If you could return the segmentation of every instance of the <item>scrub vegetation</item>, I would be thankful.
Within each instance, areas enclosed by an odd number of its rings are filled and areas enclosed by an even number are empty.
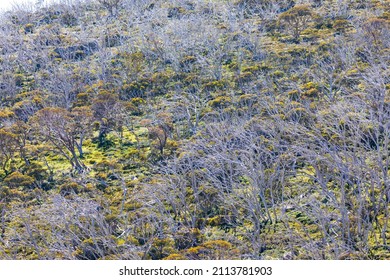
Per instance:
[[[31,10],[19,7],[0,16],[0,259],[189,259],[390,259],[390,80],[389,76],[390,20],[390,0],[351,1],[347,0],[185,0],[118,0],[74,1]]]

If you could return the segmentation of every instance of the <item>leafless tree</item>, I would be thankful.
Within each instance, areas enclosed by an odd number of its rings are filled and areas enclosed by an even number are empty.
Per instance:
[[[36,113],[33,117],[30,122],[34,128],[36,135],[41,136],[52,145],[60,153],[66,158],[75,170],[82,171],[85,167],[84,165],[76,153],[76,148],[80,149],[80,155],[82,155],[82,143],[87,130],[90,123],[88,122],[87,113],[83,114],[85,112],[74,112],[72,116],[66,109],[58,108],[44,108]]]

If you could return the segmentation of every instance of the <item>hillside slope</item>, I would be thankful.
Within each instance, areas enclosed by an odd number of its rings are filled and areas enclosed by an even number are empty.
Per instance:
[[[0,259],[389,259],[390,147],[390,118],[389,37],[390,1],[308,0],[299,1],[211,0],[166,1],[154,0],[98,0],[66,5],[55,5],[33,12],[15,10],[2,15],[0,49]]]

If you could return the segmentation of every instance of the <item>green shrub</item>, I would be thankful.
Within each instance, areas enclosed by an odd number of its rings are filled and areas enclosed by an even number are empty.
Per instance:
[[[219,96],[209,102],[209,105],[214,108],[224,108],[228,107],[231,103],[232,101],[230,97],[226,96]]]
[[[18,187],[26,188],[30,188],[34,185],[35,179],[27,175],[25,175],[17,171],[12,173],[9,176],[4,179],[3,183],[11,188],[20,188]]]
[[[60,193],[65,196],[71,194],[78,194],[80,192],[81,188],[77,183],[73,182],[67,182],[63,184],[58,188],[60,189]]]
[[[24,26],[24,30],[25,34],[32,33],[33,33],[34,27],[34,25],[30,23],[29,23]]]

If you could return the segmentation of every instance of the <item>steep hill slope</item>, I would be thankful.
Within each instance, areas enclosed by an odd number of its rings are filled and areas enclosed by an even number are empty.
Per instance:
[[[0,259],[390,259],[389,203],[390,199],[389,163],[390,125],[389,33],[390,1],[309,0],[305,1],[205,0],[175,1],[100,0],[95,1],[76,1],[67,5],[54,5],[31,13],[20,9],[2,15],[0,49]]]

